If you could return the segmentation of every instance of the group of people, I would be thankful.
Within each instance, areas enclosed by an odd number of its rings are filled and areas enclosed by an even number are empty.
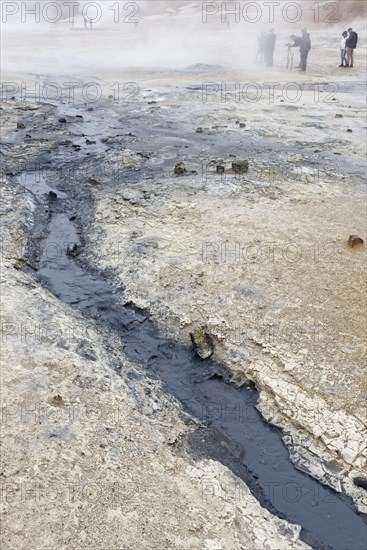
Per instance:
[[[276,41],[276,36],[272,28],[268,33],[262,32],[258,38],[258,51],[256,61],[264,63],[269,67],[273,66],[274,53]],[[353,67],[354,59],[354,51],[357,46],[358,40],[358,34],[350,28],[343,32],[340,46],[341,56],[341,62],[340,67]],[[286,44],[290,48],[298,47],[300,51],[300,63],[296,68],[305,73],[307,66],[308,56],[311,49],[311,42],[310,35],[304,27],[301,32],[301,36],[290,35],[292,43]]]
[[[349,67],[353,68],[354,58],[354,49],[356,49],[358,41],[358,35],[351,27],[348,30],[343,32],[340,47],[341,59],[341,63],[339,67]]]
[[[261,33],[258,38],[258,51],[256,61],[265,63],[265,65],[269,67],[273,66],[274,52],[277,38],[272,28],[268,33],[262,32]],[[300,65],[297,67],[302,71],[306,71],[308,55],[311,49],[311,43],[310,36],[306,29],[302,29],[302,37],[291,36],[292,44],[287,44],[288,47],[299,47],[301,56]]]

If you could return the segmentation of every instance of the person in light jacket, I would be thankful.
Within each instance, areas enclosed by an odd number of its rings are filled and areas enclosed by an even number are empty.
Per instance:
[[[345,67],[347,66],[346,51],[346,39],[348,35],[347,31],[343,31],[340,45],[341,63],[339,67]]]

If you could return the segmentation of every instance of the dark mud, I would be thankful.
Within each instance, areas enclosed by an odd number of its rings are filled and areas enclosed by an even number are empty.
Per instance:
[[[78,196],[78,188],[68,189],[65,182],[54,182],[51,188],[44,180],[33,186],[30,182],[32,172],[19,177],[17,182],[33,192],[39,207],[48,208],[50,213],[46,236],[42,243],[42,253],[38,260],[37,278],[62,301],[78,309],[121,338],[127,358],[145,367],[147,375],[162,380],[167,390],[179,400],[187,411],[201,421],[205,427],[195,430],[187,441],[177,445],[178,452],[190,451],[193,458],[212,458],[227,466],[246,483],[262,505],[280,517],[302,526],[301,539],[317,549],[354,550],[365,548],[366,538],[365,518],[357,513],[350,498],[335,492],[297,469],[289,459],[288,451],[282,440],[281,430],[268,424],[256,408],[258,393],[252,386],[238,387],[232,382],[225,368],[211,360],[204,362],[195,357],[191,350],[162,337],[146,312],[124,303],[123,294],[115,290],[102,275],[91,270],[82,262],[66,253],[68,244],[75,243],[77,250],[84,242],[80,230],[84,223],[83,215],[93,216],[92,205],[85,191]],[[172,159],[176,154],[171,143],[176,128],[168,128],[164,121],[155,125],[156,136],[160,136],[163,170],[167,156]],[[110,135],[110,128],[104,127],[101,120],[97,120],[100,134]],[[61,166],[63,153],[54,153],[54,165]],[[124,133],[137,129],[132,116]],[[152,146],[150,136],[145,136],[144,147]],[[149,159],[146,164],[155,174],[160,167],[150,165]],[[58,193],[58,198],[48,196],[49,190]],[[190,154],[198,153],[195,144]],[[74,220],[77,210],[79,227]]]

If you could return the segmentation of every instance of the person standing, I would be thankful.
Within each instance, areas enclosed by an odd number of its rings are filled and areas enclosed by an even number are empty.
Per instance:
[[[270,29],[270,30],[266,38],[266,43],[265,58],[266,66],[271,67],[273,66],[274,54],[276,39],[277,38],[274,32],[274,29]]]
[[[347,66],[353,68],[354,58],[354,50],[357,46],[358,40],[358,35],[352,28],[348,28],[348,36],[346,40],[347,60]]]
[[[310,36],[306,29],[305,28],[300,32],[302,32],[302,36],[300,44],[300,70],[304,72],[306,71],[307,65],[307,61],[309,53],[311,49],[311,43]]]
[[[342,32],[342,36],[340,46],[341,59],[341,63],[339,67],[345,67],[347,66],[346,51],[346,39],[348,35],[347,31]]]

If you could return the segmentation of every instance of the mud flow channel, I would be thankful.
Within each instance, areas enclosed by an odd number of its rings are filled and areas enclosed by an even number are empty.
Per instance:
[[[61,301],[80,310],[122,340],[127,358],[145,367],[147,376],[162,380],[167,390],[179,400],[187,411],[206,427],[195,430],[186,443],[193,457],[208,458],[221,462],[243,480],[260,503],[272,513],[302,527],[300,538],[315,549],[357,550],[366,548],[366,518],[356,511],[351,498],[336,492],[296,468],[289,458],[288,450],[282,439],[282,431],[266,422],[257,409],[258,393],[254,387],[239,387],[232,382],[224,366],[210,360],[202,361],[193,354],[192,350],[161,336],[158,329],[149,318],[149,314],[130,305],[124,305],[121,293],[113,288],[104,275],[92,270],[68,250],[64,243],[72,243],[77,248],[82,245],[83,235],[80,230],[84,220],[75,221],[75,211],[81,219],[85,214],[93,217],[92,201],[81,208],[80,201],[85,201],[85,196],[78,197],[77,186],[59,190],[56,182],[50,187],[45,178],[29,170],[21,173],[17,178],[17,183],[32,193],[39,208],[48,213],[47,226],[37,233],[44,235],[42,243],[31,243],[30,249],[39,248],[48,253],[40,255],[37,262],[37,278]],[[90,132],[101,138],[112,133],[113,118],[105,117],[90,128]],[[65,164],[67,174],[67,159],[54,152],[53,165]],[[172,147],[172,139],[168,139],[163,148],[167,154],[167,148]],[[190,150],[194,145],[188,142],[189,152],[194,155],[198,151]],[[94,153],[100,153],[97,143],[95,149]],[[46,224],[44,215],[40,224]]]
[[[75,205],[70,197],[48,186],[45,180],[35,183],[35,174],[23,172],[17,182],[29,190],[50,210],[49,225],[41,248],[48,251],[39,261],[38,276],[44,285],[59,299],[90,316],[121,337],[127,357],[132,361],[146,366],[148,375],[161,379],[168,391],[180,401],[188,412],[206,424],[207,429],[195,431],[189,443],[192,454],[220,461],[245,481],[261,504],[279,517],[302,526],[301,539],[315,549],[356,550],[365,548],[366,536],[365,518],[356,512],[351,499],[324,486],[307,474],[296,469],[289,459],[288,450],[283,442],[281,430],[268,424],[256,408],[258,393],[253,387],[239,387],[232,383],[224,367],[210,360],[204,362],[194,356],[191,350],[162,337],[146,313],[131,306],[121,305],[121,298],[103,276],[90,271],[73,257],[60,242],[80,244],[79,230],[71,220]]]

